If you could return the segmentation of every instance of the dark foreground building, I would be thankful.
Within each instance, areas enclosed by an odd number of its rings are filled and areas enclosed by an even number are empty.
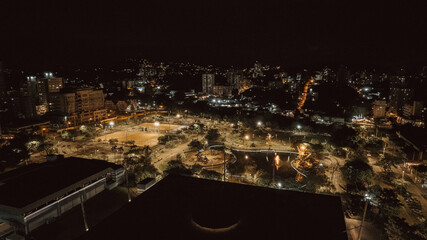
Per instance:
[[[30,165],[0,175],[0,223],[5,222],[12,226],[17,233],[21,235],[27,235],[35,229],[45,224],[53,221],[64,213],[76,206],[106,189],[110,189],[115,187],[123,181],[124,177],[124,171],[123,167],[115,164],[100,160],[76,158],[64,158],[60,156],[51,156],[46,163]]]
[[[224,239],[327,239],[347,239],[344,217],[339,197],[282,190],[230,183],[180,176],[168,176],[90,230],[82,236],[80,240],[99,239]]]

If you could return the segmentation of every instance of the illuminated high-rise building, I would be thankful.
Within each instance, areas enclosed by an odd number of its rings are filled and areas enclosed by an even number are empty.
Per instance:
[[[215,79],[215,75],[213,74],[202,74],[202,90],[204,94],[214,94]]]

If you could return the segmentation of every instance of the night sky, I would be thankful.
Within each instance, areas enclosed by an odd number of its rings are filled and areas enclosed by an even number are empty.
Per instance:
[[[82,64],[100,64],[113,63],[129,57],[139,56],[158,61],[187,61],[204,64],[233,65],[252,65],[255,59],[265,63],[289,66],[331,65],[336,64],[386,66],[413,66],[420,67],[427,64],[427,12],[422,1],[393,0],[385,1],[309,1],[305,0],[283,1],[140,1],[136,4],[123,1],[93,1],[89,3],[70,1],[53,1],[43,4],[39,1],[4,1],[0,3],[1,32],[0,37],[0,58],[7,65],[40,67],[71,66]]]

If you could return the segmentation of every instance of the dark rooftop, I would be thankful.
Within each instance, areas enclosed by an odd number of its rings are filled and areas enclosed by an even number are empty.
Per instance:
[[[72,157],[45,163],[30,165],[0,175],[0,205],[3,205],[18,208],[22,208],[34,202],[57,192],[91,176],[109,168],[116,169],[117,165],[100,160],[77,158]]]
[[[151,177],[147,178],[146,178],[139,182],[137,183],[140,184],[145,184],[149,183],[155,179],[153,178],[149,178]]]
[[[340,198],[335,196],[322,195],[266,188],[187,177],[170,175],[133,200],[99,224],[92,228],[79,239],[180,239],[261,239],[303,239],[347,239],[346,231]]]

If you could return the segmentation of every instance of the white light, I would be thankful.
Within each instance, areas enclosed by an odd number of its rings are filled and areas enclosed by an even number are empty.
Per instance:
[[[154,126],[158,127],[160,125],[159,122],[154,122]]]
[[[110,124],[109,125],[112,127],[114,126],[114,122],[112,121],[108,123]]]
[[[301,129],[301,125],[297,125],[297,129]]]
[[[261,120],[260,122],[259,120],[257,123],[258,126],[261,126],[262,124]]]
[[[323,167],[323,163],[320,163],[319,166],[322,167]]]
[[[180,118],[180,114],[177,114],[176,117],[179,118]]]
[[[282,185],[279,181],[278,186],[280,189],[282,186]]]

